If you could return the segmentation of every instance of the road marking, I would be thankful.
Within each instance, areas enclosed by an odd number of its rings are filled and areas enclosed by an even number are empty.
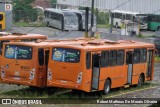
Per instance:
[[[18,30],[24,32],[25,32],[25,31],[19,28],[14,28],[12,29]]]
[[[150,89],[158,87],[156,86],[154,87],[150,87],[137,90],[131,91],[124,93],[123,93],[116,95],[105,97],[103,98],[113,98],[114,97],[123,95],[128,94],[135,92],[137,92]]]

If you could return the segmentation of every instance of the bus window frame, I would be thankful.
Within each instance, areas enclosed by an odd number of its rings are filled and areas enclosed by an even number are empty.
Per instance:
[[[135,50],[134,48],[133,55],[133,64],[137,64],[140,63],[140,52],[140,48],[136,48]],[[135,56],[136,54],[139,55],[137,60],[135,60]],[[135,53],[138,52],[139,52],[139,53]],[[137,57],[137,56],[136,55],[136,57]]]
[[[86,68],[88,71],[91,67],[91,52],[86,52]]]
[[[112,67],[117,66],[117,50],[110,50],[109,53],[109,67]],[[115,64],[113,64],[113,60],[115,60]],[[112,56],[111,54],[112,51]],[[116,53],[113,53],[114,52]],[[111,62],[112,62],[112,63],[111,64]]]
[[[0,55],[2,55],[3,48],[3,44],[6,42],[11,42],[8,40],[3,40],[1,41],[0,42]]]
[[[51,58],[53,61],[58,62],[71,63],[80,63],[81,61],[81,50],[72,48],[68,48],[60,47],[53,47],[52,49],[52,53]],[[79,61],[75,62],[70,62],[62,61],[58,61],[53,59],[53,51],[55,48],[68,49],[76,51],[80,52],[79,53]]]
[[[7,45],[18,46],[26,47],[30,47],[32,51],[31,54],[31,58],[23,59],[18,59],[18,58],[15,60],[32,60],[33,56],[33,47],[29,46],[19,45],[7,44],[6,43],[4,51],[4,55],[2,55],[6,58],[11,59],[16,59],[14,58],[10,58],[6,57],[6,47]]]
[[[121,66],[124,65],[125,52],[124,49],[122,49],[117,51],[117,58],[116,59],[117,59],[117,64],[116,64],[117,66]],[[118,54],[121,53],[122,56],[121,57],[118,57]],[[120,60],[123,60],[122,62]],[[120,61],[118,64],[118,61]],[[122,53],[121,53],[122,52]],[[122,55],[123,54],[123,55]]]
[[[38,51],[38,60],[39,66],[43,66],[45,64],[45,60],[44,55],[45,55],[44,50],[44,48],[39,48]],[[40,51],[44,53],[42,54],[40,54]],[[40,58],[41,57],[43,58]]]
[[[146,63],[147,59],[147,48],[141,48],[140,51],[140,62],[142,63]],[[143,49],[143,53],[142,55],[142,51]],[[144,54],[144,52],[145,52],[145,53]],[[144,59],[144,57],[145,57],[145,58]]]
[[[109,66],[109,51],[106,50],[106,51],[103,51],[101,52],[100,65],[101,68],[104,68]],[[104,62],[103,62],[104,61]],[[105,61],[106,61],[106,62]],[[105,63],[104,63],[105,62]],[[103,64],[102,64],[103,63]]]

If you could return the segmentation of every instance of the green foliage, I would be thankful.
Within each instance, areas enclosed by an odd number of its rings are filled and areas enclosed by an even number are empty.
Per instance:
[[[56,8],[56,6],[57,0],[51,0],[52,7],[55,8]]]
[[[98,12],[97,20],[97,24],[106,24],[106,26],[109,22],[109,14],[105,12]]]
[[[37,12],[37,10],[32,7],[31,4],[32,3],[36,0],[13,0],[13,9],[14,17],[13,15],[15,22],[23,21],[26,22],[33,22],[37,20],[37,15],[38,17]]]

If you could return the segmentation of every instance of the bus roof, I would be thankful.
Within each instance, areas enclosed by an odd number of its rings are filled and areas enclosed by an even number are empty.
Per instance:
[[[145,48],[147,47],[154,48],[154,44],[142,42],[136,41],[130,41],[120,40],[116,41],[106,40],[96,40],[92,41],[84,42],[80,44],[69,44],[63,45],[63,44],[60,46],[56,45],[53,47],[63,47],[61,46],[68,48],[72,48],[77,49],[90,51],[93,50],[98,50],[109,49],[107,50],[114,49],[128,49],[141,48]]]
[[[45,11],[49,11],[54,12],[61,14],[62,14],[62,10],[58,9],[50,8],[46,8]]]
[[[136,14],[134,15],[139,14],[143,14],[139,12],[126,11],[120,10],[111,10],[111,12],[123,13],[130,14]]]
[[[15,34],[11,34],[4,36],[0,36],[0,40],[14,40],[27,39],[46,39],[49,38],[45,35],[37,34],[21,34],[23,35]]]
[[[56,45],[70,44],[80,44],[84,42],[90,41],[90,39],[82,38],[78,38],[76,39],[71,39],[57,40],[47,40],[43,41],[31,42],[5,42],[4,44],[20,45],[31,46],[37,46],[44,47],[48,47],[58,44]]]
[[[63,11],[68,11],[73,12],[78,14],[82,14],[83,13],[77,10],[69,9],[63,9]]]
[[[71,11],[69,11],[58,9],[50,8],[46,8],[45,11],[49,11],[61,14],[66,15],[75,15],[75,13]]]

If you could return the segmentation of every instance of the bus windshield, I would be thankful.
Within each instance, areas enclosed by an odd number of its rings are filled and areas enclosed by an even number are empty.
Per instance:
[[[54,61],[63,62],[67,62],[78,63],[80,60],[80,51],[75,49],[63,48],[53,48],[52,53],[52,58]]]
[[[77,25],[78,21],[77,16],[73,16],[75,15],[71,16],[68,15],[64,17],[66,18],[63,20],[65,20],[65,24],[68,25]]]
[[[142,23],[147,23],[148,21],[148,16],[145,14],[139,14],[137,15],[136,16],[136,21],[140,21]]]
[[[6,58],[15,59],[31,59],[32,57],[32,47],[25,46],[11,45],[6,45],[5,50],[5,56]]]
[[[78,23],[78,19],[75,13],[67,12],[69,11],[65,11],[63,12],[64,16],[65,24],[68,25],[77,25]]]

